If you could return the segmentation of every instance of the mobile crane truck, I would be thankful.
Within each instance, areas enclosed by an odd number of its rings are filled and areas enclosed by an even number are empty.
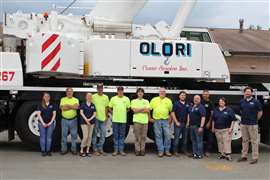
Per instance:
[[[117,86],[124,85],[126,95],[133,99],[137,86],[145,88],[147,99],[151,98],[157,94],[160,86],[167,86],[168,94],[172,99],[176,98],[180,90],[186,90],[189,95],[189,101],[194,94],[201,94],[202,90],[209,89],[213,101],[217,102],[218,98],[222,96],[226,97],[237,114],[237,120],[233,132],[233,143],[237,144],[241,142],[239,102],[243,95],[243,88],[248,85],[254,88],[256,98],[260,100],[263,105],[264,114],[259,123],[260,127],[261,142],[270,144],[270,119],[269,90],[262,83],[252,84],[248,82],[231,82],[229,70],[222,52],[218,44],[210,41],[206,42],[191,41],[180,37],[181,31],[201,31],[197,29],[183,29],[187,18],[196,4],[196,0],[184,1],[180,7],[171,26],[162,21],[154,25],[147,24],[143,25],[132,24],[134,16],[138,13],[145,4],[147,0],[131,0],[127,1],[98,1],[95,7],[90,13],[83,16],[66,15],[53,11],[49,13],[39,14],[33,13],[27,14],[20,12],[11,14],[5,13],[3,25],[3,52],[0,52],[0,130],[8,130],[8,140],[14,139],[16,131],[22,141],[29,146],[38,147],[39,138],[38,121],[36,108],[44,91],[49,92],[54,103],[58,105],[61,97],[65,95],[65,87],[74,87],[75,96],[82,100],[85,92],[95,92],[97,83],[104,82],[104,92],[110,96],[114,95]],[[59,144],[61,131],[60,122],[60,114],[58,111],[57,122],[57,127],[54,133],[55,144]],[[110,142],[112,138],[112,124],[110,119],[107,124],[106,142]],[[154,139],[151,123],[147,137]],[[130,112],[128,125],[132,124],[131,120],[132,115]],[[211,39],[207,30],[203,28],[204,33]]]

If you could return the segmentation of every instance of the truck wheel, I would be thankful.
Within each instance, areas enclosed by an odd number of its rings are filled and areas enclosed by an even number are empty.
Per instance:
[[[36,109],[39,102],[35,102],[31,101],[33,102],[26,102],[21,105],[17,113],[15,121],[15,127],[18,134],[23,143],[35,149],[39,149],[39,139],[40,133],[39,135],[38,121],[38,117]],[[53,136],[53,147],[59,147],[60,141],[60,130],[59,121],[57,121]]]
[[[235,116],[237,120],[234,125],[232,137],[232,150],[234,153],[238,153],[241,152],[242,146],[242,136],[240,126],[241,120],[241,116],[237,114],[235,115],[237,116]]]
[[[149,122],[148,124],[148,128],[147,137],[152,140],[155,141],[155,137],[153,123]]]

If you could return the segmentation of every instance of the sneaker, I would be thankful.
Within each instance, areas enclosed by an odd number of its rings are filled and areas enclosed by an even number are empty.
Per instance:
[[[99,151],[94,151],[95,156],[100,156],[101,155]]]
[[[52,153],[51,152],[47,152],[47,156],[52,156]]]
[[[117,156],[118,155],[118,151],[114,151],[112,154],[112,156]]]
[[[197,159],[203,159],[203,156],[200,155],[195,158]]]
[[[100,155],[106,156],[107,155],[103,150],[99,150]]]
[[[179,157],[179,153],[176,152],[172,154],[176,157]]]
[[[251,164],[257,164],[258,163],[258,159],[254,159],[249,162]]]
[[[126,156],[127,155],[124,151],[120,151],[120,155],[122,156]]]
[[[167,157],[171,157],[173,155],[169,152],[165,152],[165,154]]]
[[[196,154],[192,154],[191,156],[193,159],[197,159],[197,155]]]
[[[160,158],[164,156],[164,153],[163,152],[159,152],[158,154],[158,158],[159,156]]]
[[[45,152],[41,152],[41,156],[45,157],[46,155],[47,157],[47,153]]]
[[[139,151],[135,151],[135,156],[140,156],[140,152]]]
[[[67,151],[61,151],[60,153],[61,155],[65,155],[69,152]]]
[[[242,157],[238,159],[237,162],[243,162],[247,161],[247,158],[246,157]]]

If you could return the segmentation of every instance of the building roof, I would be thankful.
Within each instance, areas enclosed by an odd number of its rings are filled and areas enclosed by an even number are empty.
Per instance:
[[[270,54],[270,31],[268,30],[245,30],[244,29],[242,33],[240,33],[239,29],[222,29],[217,28],[215,29],[209,29],[209,31],[213,38],[216,43],[220,44],[222,48],[224,51],[228,51],[232,53],[249,54]]]

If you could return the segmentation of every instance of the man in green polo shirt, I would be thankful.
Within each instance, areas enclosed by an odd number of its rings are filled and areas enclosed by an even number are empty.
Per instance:
[[[126,154],[124,151],[124,143],[126,130],[127,116],[128,109],[130,108],[130,101],[128,97],[124,96],[123,87],[118,87],[117,90],[117,95],[111,98],[109,105],[110,110],[112,113],[113,133],[114,147],[114,151],[112,155],[115,156],[119,153],[118,152],[123,156],[127,155]]]
[[[169,126],[170,114],[172,110],[172,101],[168,98],[166,96],[166,89],[163,87],[160,88],[159,96],[152,99],[150,103],[150,105],[153,110],[153,115],[152,113],[154,124],[155,139],[158,150],[158,155],[159,157],[163,157],[165,151],[165,155],[169,157],[173,155],[170,153],[171,139],[171,135]]]
[[[76,155],[77,153],[77,126],[78,128],[77,121],[77,110],[79,106],[79,101],[77,98],[73,97],[73,89],[71,88],[67,88],[66,91],[66,97],[61,98],[60,104],[60,108],[62,111],[62,119],[61,123],[62,129],[61,148],[61,154],[63,155],[67,154],[67,139],[68,133],[70,130],[71,138],[71,144],[72,142],[71,151],[73,155]]]
[[[137,99],[133,99],[131,102],[131,108],[134,113],[133,116],[134,129],[135,139],[135,155],[138,156],[140,155],[143,156],[145,155],[145,144],[148,128],[148,124],[150,116],[150,106],[149,101],[143,98],[144,94],[144,89],[140,88],[138,88],[136,93],[137,95]]]
[[[97,87],[97,93],[93,95],[93,102],[96,108],[96,120],[95,125],[92,142],[93,146],[93,150],[95,154],[95,155],[99,156],[100,155],[104,155],[105,157],[106,153],[103,150],[103,146],[105,141],[106,133],[106,124],[108,117],[108,112],[109,100],[108,96],[103,93],[103,84],[98,84]],[[99,138],[97,138],[97,134],[99,133]]]

